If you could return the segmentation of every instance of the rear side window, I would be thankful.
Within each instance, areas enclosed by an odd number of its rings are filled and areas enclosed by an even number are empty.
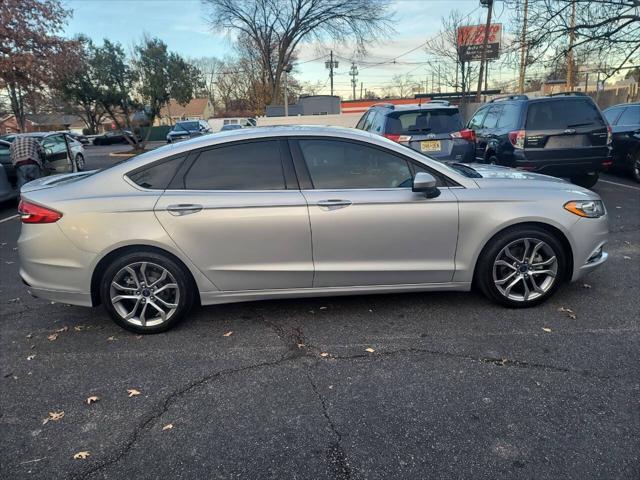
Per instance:
[[[531,103],[528,107],[526,129],[535,130],[565,129],[574,127],[593,126],[604,126],[604,121],[600,113],[595,105],[591,101],[578,99],[559,99],[555,100]]]
[[[455,132],[462,129],[462,122],[459,113],[457,109],[450,108],[448,109],[432,109],[409,112],[399,112],[391,114],[387,117],[386,133],[393,134],[403,134],[408,135],[418,133],[434,133],[434,134]]]
[[[612,108],[608,109],[604,112],[603,113],[607,121],[610,125],[614,125],[616,120],[622,111],[626,107],[614,107],[616,108]]]
[[[389,152],[361,144],[336,140],[314,139],[303,139],[298,142],[315,189],[363,189],[412,187],[412,175],[407,161],[401,157]]]
[[[281,159],[279,142],[275,140],[269,140],[230,145],[203,151],[197,158],[185,176],[185,188],[192,190],[281,190],[286,188]]]
[[[141,187],[149,189],[159,189],[163,190],[167,188],[183,161],[185,157],[180,157],[157,163],[149,167],[137,170],[127,175],[132,181]]]
[[[516,104],[504,104],[502,107],[502,111],[498,120],[498,127],[508,129],[516,129],[519,127],[520,111],[520,106]]]
[[[627,107],[618,120],[617,125],[640,125],[640,105],[632,105]]]
[[[485,109],[481,109],[476,112],[472,117],[468,124],[468,128],[471,129],[480,129],[482,126],[482,122],[483,118],[487,111],[486,107]]]
[[[357,124],[355,128],[358,129],[364,129],[365,122],[369,114],[369,112],[366,112],[360,119]]]

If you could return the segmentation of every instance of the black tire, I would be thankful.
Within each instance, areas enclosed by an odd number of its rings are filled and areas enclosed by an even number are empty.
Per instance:
[[[579,186],[590,189],[597,184],[599,178],[599,174],[597,172],[595,173],[577,176],[571,178],[571,182]]]
[[[142,334],[150,334],[163,332],[173,327],[183,319],[194,304],[195,294],[195,287],[191,277],[185,268],[167,255],[151,251],[142,251],[129,253],[114,259],[112,263],[108,265],[103,274],[100,283],[100,296],[103,304],[115,323],[127,330]],[[152,288],[153,274],[158,274],[163,269],[169,272],[165,281],[177,285],[177,289],[172,287],[164,293],[164,300],[161,299],[160,289],[156,292],[149,292]],[[166,319],[159,318],[160,314],[158,310],[150,308],[151,315],[155,312],[155,316],[145,321],[144,325],[140,322],[142,309],[154,303],[164,308],[168,305],[177,305],[175,309],[167,308]],[[127,267],[133,265],[139,280],[146,278],[148,284],[142,286],[131,283],[122,282],[120,275],[128,273],[122,271]],[[126,289],[121,295],[137,295],[140,300],[124,300],[114,305],[112,295],[117,294]],[[122,312],[130,311],[133,307],[138,311],[138,317],[127,320]],[[147,264],[146,270],[147,275],[140,275],[140,271],[134,265]],[[112,282],[119,282],[120,289],[115,289]],[[144,305],[148,299],[148,305]]]
[[[534,226],[516,226],[500,232],[487,243],[479,257],[474,278],[474,283],[488,299],[505,306],[513,308],[526,308],[541,304],[551,297],[564,281],[566,276],[567,255],[560,241],[553,235],[541,228]],[[494,275],[494,264],[507,246],[523,239],[541,241],[549,247],[549,251],[555,254],[556,262],[556,272],[544,293],[529,299],[516,300],[508,297],[498,289]],[[531,282],[534,277],[540,280],[538,276],[531,275],[524,280],[530,290]],[[502,268],[508,272],[513,268],[495,267]],[[517,269],[513,267],[519,276],[519,264]],[[522,285],[516,284],[523,290]],[[530,242],[535,247],[536,243]],[[509,283],[516,278],[514,276]],[[533,267],[530,271],[534,271]]]
[[[85,160],[83,155],[81,154],[77,154],[75,159],[76,165],[77,172],[84,171],[85,167]]]
[[[633,179],[637,182],[640,182],[640,150],[639,150],[637,151],[636,151],[635,155],[632,156],[630,164],[631,170],[631,175]]]

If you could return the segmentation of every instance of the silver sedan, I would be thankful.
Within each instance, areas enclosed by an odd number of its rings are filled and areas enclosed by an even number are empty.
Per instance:
[[[548,299],[563,282],[574,281],[605,262],[608,226],[605,208],[598,194],[555,178],[489,165],[445,165],[382,137],[355,130],[330,127],[267,127],[227,132],[168,145],[103,170],[43,178],[23,186],[20,208],[22,228],[19,244],[22,278],[34,296],[85,307],[103,304],[118,325],[137,332],[152,333],[166,330],[181,320],[195,303],[206,305],[262,299],[420,291],[464,291],[476,286],[490,299],[509,307],[532,307]]]

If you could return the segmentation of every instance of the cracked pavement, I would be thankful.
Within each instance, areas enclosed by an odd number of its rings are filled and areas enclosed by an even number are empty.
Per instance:
[[[531,310],[508,310],[491,304],[475,293],[409,294],[270,301],[199,308],[177,329],[161,335],[139,337],[116,327],[102,310],[65,306],[28,297],[18,280],[15,244],[19,231],[18,221],[0,223],[0,367],[0,478],[68,479],[162,478],[197,479],[396,479],[400,478],[635,479],[640,477],[640,306],[637,289],[640,276],[640,191],[601,182],[596,188],[604,198],[611,218],[610,262],[583,281],[562,288],[548,303]],[[42,424],[49,412],[65,411],[63,419]],[[578,317],[573,320],[557,309],[570,307]],[[11,215],[15,205],[4,205],[0,219]],[[607,175],[609,180],[634,186],[626,178]],[[86,460],[74,460],[74,453],[90,451]],[[85,404],[91,394],[100,397],[96,403]],[[141,395],[129,397],[126,389],[137,389]],[[54,341],[46,338],[63,327]]]

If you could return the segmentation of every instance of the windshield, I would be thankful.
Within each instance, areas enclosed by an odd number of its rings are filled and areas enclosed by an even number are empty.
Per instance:
[[[197,122],[179,122],[173,127],[173,131],[185,131],[183,130],[191,131],[198,130],[199,128],[199,123]]]
[[[405,112],[394,112],[388,116],[385,132],[389,134],[397,134],[408,135],[420,133],[431,133],[435,134],[455,132],[463,129],[462,124],[458,110],[453,108],[445,109],[433,109]]]

